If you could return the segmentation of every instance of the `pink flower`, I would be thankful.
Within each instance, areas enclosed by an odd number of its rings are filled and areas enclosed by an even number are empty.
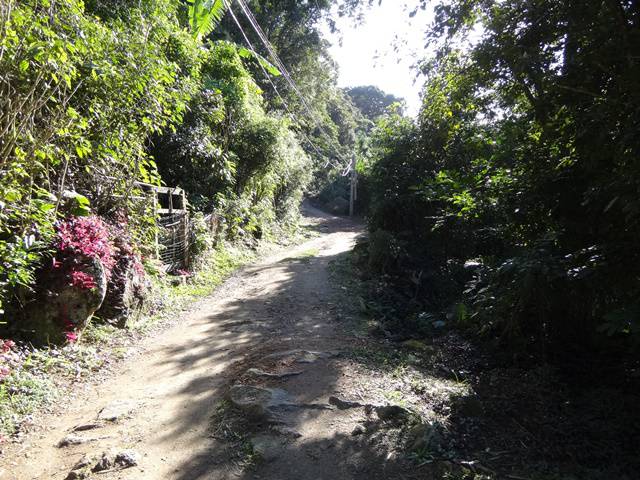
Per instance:
[[[0,366],[0,380],[2,380],[7,377],[10,373],[10,371],[9,367],[5,366]]]
[[[88,258],[98,257],[103,265],[108,278],[110,277],[111,271],[115,265],[115,259],[113,255],[114,248],[110,240],[109,229],[108,225],[102,220],[94,215],[87,217],[72,217],[58,224],[57,229],[57,246],[60,251],[70,254],[81,255]]]
[[[0,338],[0,352],[2,353],[6,353],[10,351],[15,345],[15,343],[11,340],[1,340]]]
[[[69,331],[67,332],[65,332],[65,334],[66,338],[69,343],[74,343],[77,341],[78,337],[78,336],[75,332]]]
[[[78,287],[84,289],[91,289],[96,287],[96,283],[94,278],[90,275],[84,272],[76,270],[71,270],[71,283],[74,287]]]

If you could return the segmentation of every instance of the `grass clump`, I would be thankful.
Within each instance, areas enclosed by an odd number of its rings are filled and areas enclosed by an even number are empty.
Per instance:
[[[5,435],[14,433],[23,422],[38,408],[55,400],[57,396],[57,391],[50,380],[43,376],[24,370],[18,370],[11,373],[0,385],[0,439]]]

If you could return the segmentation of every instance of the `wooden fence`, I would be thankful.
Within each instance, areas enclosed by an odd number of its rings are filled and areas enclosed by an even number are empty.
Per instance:
[[[158,229],[156,237],[156,256],[162,263],[166,271],[187,270],[191,267],[191,247],[194,239],[193,220],[189,215],[188,204],[184,190],[178,187],[164,187],[138,182],[137,186],[152,196]],[[211,236],[217,239],[220,232],[222,222],[219,215],[213,213],[208,215],[204,219]]]

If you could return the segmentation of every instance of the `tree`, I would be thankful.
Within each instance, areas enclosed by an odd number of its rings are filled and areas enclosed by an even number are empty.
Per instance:
[[[636,193],[640,187],[640,143],[635,131],[640,112],[640,64],[635,53],[640,51],[640,8],[633,2],[617,1],[585,2],[472,0],[443,2],[436,6],[436,19],[428,34],[437,53],[423,63],[427,77],[416,135],[404,153],[390,145],[379,151],[371,171],[373,189],[371,227],[390,231],[403,249],[397,271],[425,270],[435,281],[426,286],[423,301],[433,309],[444,311],[463,300],[475,310],[474,318],[481,331],[492,332],[515,345],[528,345],[546,352],[560,352],[568,340],[593,349],[604,331],[627,338],[640,329],[640,257],[632,246],[640,231],[640,205]],[[473,278],[464,274],[463,264],[470,259],[483,265]],[[457,51],[471,29],[482,33],[477,41]],[[405,145],[407,139],[391,139],[391,145]]]
[[[388,107],[396,103],[403,105],[404,100],[391,94],[386,93],[376,86],[371,85],[354,87],[346,89],[346,93],[351,99],[355,105],[362,113],[365,117],[374,122],[377,118],[386,113]]]

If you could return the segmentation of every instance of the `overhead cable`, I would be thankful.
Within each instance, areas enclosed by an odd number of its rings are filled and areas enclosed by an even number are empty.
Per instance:
[[[293,112],[289,107],[287,103],[282,96],[263,65],[258,60],[258,64],[266,80],[270,83],[276,94],[280,99],[285,109],[289,115],[291,115],[296,122],[301,125],[301,123]],[[234,22],[240,31],[250,51],[259,59],[259,56],[237,18],[231,7],[231,5],[227,0],[223,0]],[[300,130],[300,132],[306,141],[319,156],[323,156],[323,155],[316,146],[309,138],[304,131]],[[325,166],[325,167],[329,164],[337,168],[342,168],[342,166],[335,163],[330,158]]]
[[[258,23],[255,17],[244,0],[237,0],[245,16],[248,20],[254,30],[265,47],[276,67],[280,70],[288,84],[300,99],[303,106],[312,120],[315,122],[316,126],[329,140],[331,137],[324,129],[316,114],[312,110],[306,99],[295,83],[284,64],[281,60],[264,32]],[[349,174],[351,166],[351,162],[344,159],[337,150],[334,150],[335,155],[342,161],[343,166],[343,175]],[[238,25],[239,23],[234,15],[234,19]],[[246,35],[243,30],[243,36],[247,39]]]

